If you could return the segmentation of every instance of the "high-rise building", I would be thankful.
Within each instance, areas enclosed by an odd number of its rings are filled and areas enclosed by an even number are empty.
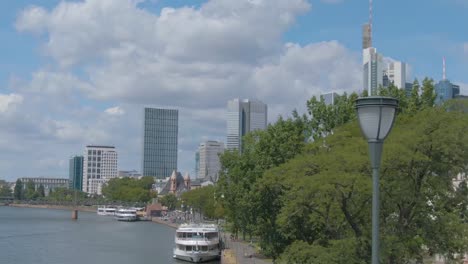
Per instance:
[[[90,194],[95,194],[102,195],[102,188],[105,183],[111,179],[117,177],[117,167],[118,155],[116,150],[114,146],[109,146],[87,145],[85,151],[84,155],[83,168],[83,191]]]
[[[151,176],[160,179],[164,179],[170,176],[174,170],[177,170],[178,144],[178,110],[150,108],[144,108],[144,128],[143,151],[143,176]]]
[[[405,89],[406,87],[406,64],[402,62],[398,61],[393,61],[388,64],[388,67],[384,74],[388,77],[389,83],[393,83],[394,85],[400,89]]]
[[[70,186],[69,187],[70,189],[79,190],[81,191],[83,188],[83,161],[84,157],[82,156],[74,156],[70,158],[69,163],[69,182]]]
[[[215,182],[218,180],[219,174],[221,167],[219,156],[224,150],[224,143],[216,141],[205,141],[199,145],[198,151],[199,155],[199,171],[197,175],[197,178],[208,180],[211,180]]]
[[[384,65],[383,60],[383,56],[377,52],[377,48],[370,47],[363,50],[363,78],[364,90],[368,90],[367,91],[369,95],[376,95],[379,87],[383,85],[383,67]]]
[[[368,48],[372,47],[371,31],[371,27],[370,23],[367,23],[363,25],[362,32],[363,33],[362,46],[363,50]]]
[[[435,102],[437,104],[442,104],[444,101],[452,99],[460,95],[460,87],[457,85],[453,84],[447,79],[446,74],[446,65],[445,56],[443,59],[443,69],[442,80],[438,82],[435,86],[436,99]]]
[[[237,149],[242,152],[242,137],[246,135],[249,132],[256,130],[262,130],[267,128],[267,105],[258,100],[253,100],[245,99],[243,100],[237,99],[228,101],[227,110],[227,149],[232,150]]]
[[[449,80],[445,79],[438,82],[435,86],[436,99],[435,102],[437,104],[441,104],[445,101],[452,99],[459,95],[460,91],[460,87],[458,85],[452,84]]]
[[[200,154],[198,150],[197,150],[195,154],[195,175],[197,175],[197,178],[199,173],[200,167],[199,168],[200,163],[199,165],[200,159]]]
[[[324,102],[327,105],[334,105],[335,103],[336,98],[338,95],[337,93],[333,92],[329,93],[326,93],[321,95],[322,98],[323,96]]]

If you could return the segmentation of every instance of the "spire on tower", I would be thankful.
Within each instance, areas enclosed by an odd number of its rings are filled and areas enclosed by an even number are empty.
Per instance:
[[[369,29],[370,39],[369,43],[370,41],[370,46],[372,46],[372,39],[373,23],[373,0],[369,0]]]
[[[443,60],[443,78],[441,79],[446,80],[446,60],[444,55]]]

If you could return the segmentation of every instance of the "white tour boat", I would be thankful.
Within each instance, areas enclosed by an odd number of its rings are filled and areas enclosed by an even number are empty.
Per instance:
[[[219,258],[221,254],[220,243],[220,238],[218,226],[213,224],[183,224],[177,229],[175,237],[175,247],[173,253],[173,257],[177,259],[188,261],[196,263],[209,261]]]
[[[136,221],[137,219],[137,217],[136,210],[131,208],[124,209],[126,208],[120,208],[122,209],[118,209],[115,214],[115,219],[119,221]]]
[[[113,207],[98,207],[97,212],[98,215],[103,215],[108,216],[110,215],[114,216],[117,209]]]

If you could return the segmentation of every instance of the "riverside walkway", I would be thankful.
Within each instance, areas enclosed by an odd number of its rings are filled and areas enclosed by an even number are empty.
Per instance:
[[[273,262],[267,259],[263,259],[256,257],[255,250],[250,244],[244,241],[231,240],[229,236],[225,237],[226,248],[223,252],[222,260],[221,263],[224,264],[270,264]]]

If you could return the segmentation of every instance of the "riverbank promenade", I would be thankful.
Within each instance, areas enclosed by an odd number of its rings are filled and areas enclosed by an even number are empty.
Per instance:
[[[259,258],[254,247],[247,242],[238,240],[234,240],[230,239],[230,236],[225,236],[225,242],[226,248],[223,253],[221,264],[271,264],[272,261],[268,259]]]

